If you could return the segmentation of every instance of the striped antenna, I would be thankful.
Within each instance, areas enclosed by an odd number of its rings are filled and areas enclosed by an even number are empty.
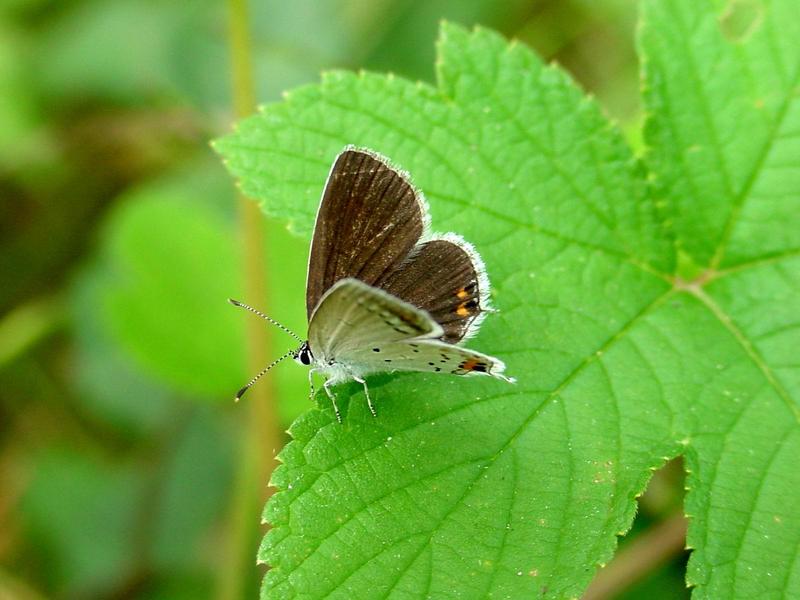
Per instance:
[[[275,320],[263,313],[239,301],[229,298],[228,301],[235,306],[243,308],[259,316],[290,335],[301,342],[305,341],[299,336]]]
[[[294,354],[295,350],[289,350],[283,355],[268,365],[256,375],[243,387],[238,391],[234,399],[235,402],[238,402],[251,386],[255,383],[272,368],[286,358]]]

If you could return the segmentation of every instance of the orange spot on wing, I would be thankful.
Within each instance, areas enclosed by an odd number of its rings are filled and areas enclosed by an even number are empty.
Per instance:
[[[466,290],[465,288],[461,288],[456,294],[459,299],[463,299],[467,297],[469,294]]]
[[[459,365],[459,369],[462,371],[471,372],[490,373],[490,365],[479,357],[472,357],[462,361]]]
[[[462,365],[462,368],[467,371],[472,371],[478,365],[479,361],[479,360],[475,358],[472,358],[465,360]]]
[[[457,315],[464,317],[470,315],[469,311],[464,304],[462,304],[457,307],[456,311]]]

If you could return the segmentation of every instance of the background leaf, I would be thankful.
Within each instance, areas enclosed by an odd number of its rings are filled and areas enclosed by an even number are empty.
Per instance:
[[[136,534],[136,516],[135,507],[145,492],[144,479],[130,467],[113,469],[95,456],[90,458],[64,448],[50,451],[38,459],[33,484],[27,492],[24,505],[25,524],[29,531],[50,549],[52,555],[62,559],[42,566],[53,581],[60,582],[59,594],[73,595],[98,593],[131,571],[136,560],[131,550]],[[58,546],[69,543],[68,551]]]
[[[653,470],[669,457],[685,453],[689,478],[690,541],[695,550],[690,577],[701,597],[781,597],[800,581],[792,561],[800,531],[796,494],[800,479],[793,456],[798,453],[797,365],[789,354],[797,345],[798,257],[782,254],[718,272],[717,244],[730,238],[730,256],[764,256],[738,228],[739,218],[760,205],[741,190],[754,189],[771,156],[793,140],[796,85],[774,104],[787,107],[780,126],[750,132],[749,117],[722,141],[711,139],[712,129],[693,123],[692,97],[669,93],[685,74],[658,72],[658,52],[687,52],[679,20],[661,40],[646,27],[642,39],[651,117],[646,140],[654,150],[638,165],[618,132],[559,70],[545,66],[528,50],[481,29],[473,33],[445,24],[440,35],[437,89],[384,75],[333,73],[244,122],[217,146],[247,193],[264,201],[265,211],[290,220],[298,231],[308,233],[331,159],[347,142],[374,148],[407,169],[430,200],[435,230],[459,232],[476,245],[486,261],[499,314],[490,316],[471,346],[504,359],[520,383],[513,388],[490,380],[460,380],[419,374],[370,378],[380,418],[372,420],[355,385],[341,390],[339,396],[353,395],[343,427],[336,424],[327,406],[296,421],[273,483],[279,487],[265,514],[274,527],[265,540],[260,557],[273,566],[265,580],[263,597],[384,597],[388,595],[485,597],[578,596],[599,564],[611,558],[618,535],[630,526],[636,498]],[[709,62],[732,53],[711,3],[652,2],[646,18],[655,23],[661,9],[693,15],[690,40]],[[702,147],[720,146],[704,158],[707,170],[676,160],[682,151],[674,132],[682,127],[696,136]],[[738,193],[722,193],[712,157],[752,166]],[[706,92],[731,115],[742,91],[722,67]],[[782,220],[769,220],[770,240],[791,240],[799,219],[782,204]],[[773,183],[786,203],[796,198],[797,153],[780,164],[792,174]],[[681,189],[694,175],[718,187],[689,201]],[[764,21],[775,31],[788,2],[772,2]],[[752,133],[762,153],[738,153],[735,146]]]
[[[244,324],[250,316],[226,303],[226,297],[240,297],[242,276],[239,272],[238,245],[234,230],[230,188],[218,166],[199,159],[181,169],[148,182],[130,191],[107,221],[97,260],[86,272],[77,291],[76,311],[92,311],[94,322],[80,331],[86,350],[100,351],[105,367],[89,360],[83,373],[84,384],[91,384],[90,368],[103,370],[102,386],[108,387],[108,362],[113,360],[113,352],[97,348],[104,334],[120,344],[123,355],[135,357],[137,366],[183,394],[194,394],[215,402],[227,402],[251,375],[244,371]],[[295,301],[291,289],[304,285],[307,244],[290,235],[283,226],[271,227],[265,252],[268,269],[280,280],[294,283],[288,287],[279,286],[271,293],[275,305],[291,308],[274,316],[299,331],[305,318],[304,303]],[[307,406],[306,376],[290,367],[274,373],[287,401],[281,403],[282,418],[288,423]],[[121,403],[128,413],[145,411],[149,405],[157,412],[158,394],[150,393],[135,409],[120,396],[104,394],[106,409],[116,412],[109,402]],[[296,346],[296,342],[282,333],[275,338],[279,348]],[[117,376],[135,380],[135,373],[119,372]]]

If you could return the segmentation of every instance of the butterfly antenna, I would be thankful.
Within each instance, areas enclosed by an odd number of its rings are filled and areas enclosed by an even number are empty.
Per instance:
[[[268,365],[256,375],[243,387],[238,391],[234,399],[235,402],[238,402],[251,386],[255,383],[272,368],[283,360],[292,355],[296,351],[290,350],[283,355]]]
[[[259,316],[282,330],[301,342],[305,341],[302,338],[272,318],[261,312],[239,301],[229,298],[228,301],[235,306],[243,308]]]

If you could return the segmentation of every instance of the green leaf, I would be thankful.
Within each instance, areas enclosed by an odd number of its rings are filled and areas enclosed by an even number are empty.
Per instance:
[[[173,429],[166,438],[167,453],[155,487],[159,495],[150,499],[153,528],[150,555],[154,568],[173,575],[182,570],[191,573],[199,557],[203,556],[210,530],[221,515],[225,515],[233,474],[235,432],[220,417],[219,412],[203,407],[198,407]]]
[[[32,479],[21,501],[24,522],[31,541],[45,549],[46,563],[33,565],[45,573],[49,591],[68,597],[108,597],[124,582],[143,571],[150,573],[163,585],[167,577],[174,580],[204,575],[196,563],[209,552],[209,538],[213,538],[215,525],[224,514],[232,475],[234,429],[211,408],[201,406],[178,412],[167,435],[151,436],[144,455],[159,455],[157,469],[144,462],[141,455],[118,457],[97,456],[91,449],[63,449],[57,445],[33,457]],[[173,590],[169,598],[178,597],[177,590]],[[209,596],[195,593],[194,598]]]
[[[21,56],[24,51],[21,43],[6,26],[0,24],[0,86],[5,91],[0,96],[0,162],[5,166],[17,159],[20,152],[20,140],[32,136],[32,132],[38,124],[38,116],[35,107],[34,96],[31,84],[25,76]]]
[[[418,374],[376,376],[369,379],[379,418],[370,417],[358,385],[337,388],[347,414],[343,425],[337,424],[327,403],[296,421],[272,483],[279,488],[264,513],[272,526],[259,557],[272,566],[264,581],[263,598],[504,597],[577,597],[615,550],[616,537],[630,528],[636,501],[654,469],[679,453],[687,458],[692,559],[689,578],[699,597],[782,597],[798,591],[800,569],[793,558],[800,538],[798,390],[800,375],[795,356],[800,328],[800,257],[788,250],[800,220],[787,204],[798,197],[799,153],[785,154],[798,132],[796,85],[788,88],[761,113],[781,122],[764,133],[749,115],[716,143],[734,145],[700,153],[710,170],[712,156],[726,156],[739,169],[733,195],[685,196],[686,181],[703,173],[697,165],[680,160],[679,127],[704,148],[711,147],[710,129],[692,121],[694,97],[680,94],[687,73],[656,68],[670,58],[683,62],[689,49],[708,60],[730,54],[752,62],[762,46],[796,59],[797,50],[764,42],[753,32],[745,43],[725,40],[711,2],[668,0],[649,3],[641,42],[648,90],[647,159],[637,162],[619,132],[559,69],[543,65],[530,51],[488,32],[443,25],[438,50],[438,84],[435,88],[383,75],[332,73],[246,120],[217,146],[247,193],[264,201],[264,209],[308,234],[331,161],[346,143],[367,146],[388,156],[408,171],[430,201],[434,230],[459,232],[476,245],[487,265],[499,314],[491,314],[470,346],[504,359],[519,384]],[[714,103],[713,117],[727,104],[745,105],[723,67],[695,82]],[[776,39],[787,0],[761,7]],[[762,201],[775,207],[782,195],[781,219],[753,221]],[[695,15],[690,28],[661,13],[668,10]],[[750,69],[752,89],[773,89]],[[779,156],[783,177],[770,176],[773,155]],[[763,150],[739,153],[743,137]],[[717,186],[717,169],[702,181]],[[725,241],[725,262],[714,249]],[[692,31],[691,44],[679,34]]]
[[[227,403],[252,374],[244,370],[244,325],[255,317],[228,304],[227,297],[241,298],[240,246],[231,207],[232,187],[219,166],[198,159],[167,175],[127,191],[105,223],[98,255],[72,292],[77,326],[83,357],[93,359],[79,370],[79,383],[95,397],[89,402],[107,418],[119,422],[156,422],[175,406],[157,397],[156,386],[141,376],[146,375],[180,394]],[[293,238],[284,225],[267,224],[265,262],[271,281],[289,283],[268,289],[272,306],[262,308],[295,330],[305,321],[304,303],[287,296],[293,288],[304,285],[307,242]],[[289,364],[273,373],[282,401],[279,406],[282,420],[288,424],[307,404],[307,377],[297,365]],[[275,329],[272,338],[276,354],[298,343]],[[105,368],[115,367],[116,378],[111,386]],[[129,406],[136,393],[149,395]],[[259,321],[256,326],[270,326]]]
[[[130,362],[129,356],[111,334],[109,329],[97,315],[98,298],[102,297],[109,284],[108,273],[99,265],[93,265],[78,276],[72,286],[70,299],[71,321],[74,325],[76,358],[73,371],[73,384],[79,393],[74,394],[75,400],[88,412],[128,433],[152,434],[175,418],[176,408],[173,394],[146,376]],[[109,381],[113,381],[115,385],[109,387]]]
[[[56,448],[49,450],[37,458],[31,482],[22,501],[22,512],[27,534],[47,549],[48,564],[40,565],[51,587],[64,596],[100,596],[133,571],[137,559],[130,550],[138,529],[136,507],[144,500],[146,489],[144,477],[129,466],[109,464],[91,455],[82,455],[72,450]]]
[[[668,210],[679,244],[698,264],[725,267],[800,249],[800,228],[787,226],[797,215],[797,192],[800,182],[797,169],[800,80],[800,53],[797,48],[800,30],[796,3],[785,0],[765,1],[733,0],[715,14],[707,2],[695,3],[675,0],[651,1],[645,4],[644,30],[640,40],[644,55],[645,99],[650,115],[646,129],[651,150],[648,160]]]
[[[237,389],[244,377],[244,319],[225,302],[228,296],[236,296],[241,288],[241,274],[238,268],[238,249],[230,227],[208,203],[208,195],[192,195],[199,186],[185,186],[179,181],[157,182],[132,190],[122,199],[107,225],[103,261],[107,275],[98,300],[98,315],[104,325],[143,366],[190,393],[229,399],[231,389]]]
[[[798,222],[800,183],[800,27],[793,2],[732,2],[715,12],[699,3],[671,1],[647,3],[641,43],[645,54],[645,98],[651,114],[647,124],[648,158],[661,200],[665,203],[680,247],[708,271],[695,275],[688,289],[701,303],[693,309],[712,313],[717,336],[707,331],[707,341],[722,349],[722,339],[734,351],[719,359],[718,374],[704,387],[703,398],[694,408],[686,512],[694,518],[687,543],[694,549],[687,578],[702,597],[775,597],[800,591],[800,572],[793,562],[799,537],[797,502],[785,504],[800,483],[792,457],[798,453],[798,364],[792,354],[797,346],[800,299],[800,228]]]
[[[85,101],[88,95],[130,104],[141,103],[143,97],[162,103],[181,99],[214,115],[229,105],[228,51],[219,27],[226,17],[223,5],[203,0],[187,6],[146,0],[107,0],[69,4],[42,19],[34,52],[36,80],[56,102]],[[361,0],[321,3],[314,0],[281,1],[266,0],[251,7],[257,89],[261,98],[279,98],[283,89],[315,79],[320,69],[332,64],[347,64],[357,55],[378,62],[385,60],[386,49],[407,41],[410,32],[429,33],[442,13],[467,18],[488,13],[493,1],[481,0],[474,8],[456,0],[446,0],[420,16],[418,11],[394,11],[392,3],[370,6]],[[411,45],[402,53],[407,66],[430,65],[429,48],[421,43]],[[0,47],[0,77],[2,81],[2,51]],[[0,118],[6,94],[0,98]]]

